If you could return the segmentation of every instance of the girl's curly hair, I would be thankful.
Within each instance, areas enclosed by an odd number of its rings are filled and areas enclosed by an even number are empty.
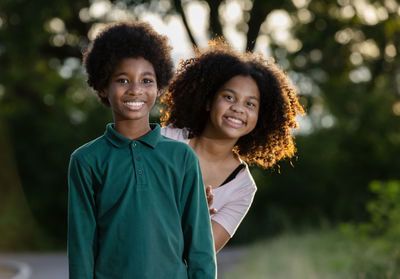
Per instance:
[[[296,151],[291,128],[297,128],[296,115],[304,113],[303,107],[299,104],[295,89],[290,82],[287,75],[276,65],[272,59],[266,60],[261,55],[250,52],[242,54],[235,51],[225,42],[221,39],[215,39],[209,43],[209,49],[203,52],[198,51],[196,57],[181,62],[180,66],[167,91],[160,101],[167,106],[162,112],[162,125],[172,124],[178,128],[187,128],[190,139],[201,134],[209,117],[206,105],[211,103],[218,89],[229,80],[237,75],[250,76],[257,84],[260,94],[260,104],[257,124],[253,131],[239,139],[234,148],[234,152],[241,158],[250,164],[257,164],[264,168],[269,168],[282,159],[292,157]]]
[[[91,45],[83,54],[83,64],[88,75],[87,82],[97,93],[101,101],[104,105],[109,106],[108,99],[100,96],[100,92],[108,85],[109,79],[118,63],[125,58],[133,58],[142,57],[152,64],[156,73],[157,87],[161,89],[165,88],[168,84],[173,75],[173,66],[170,54],[171,48],[168,44],[167,37],[161,35],[154,31],[149,24],[141,22],[121,22],[108,25],[101,33],[97,35]]]

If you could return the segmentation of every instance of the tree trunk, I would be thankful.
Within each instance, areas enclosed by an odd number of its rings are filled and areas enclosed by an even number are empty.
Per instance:
[[[11,251],[36,248],[38,237],[38,233],[37,226],[26,200],[21,184],[18,173],[15,158],[13,152],[13,146],[8,131],[7,127],[4,121],[0,119],[0,207],[0,248],[2,251],[7,250]]]
[[[197,44],[195,39],[191,31],[187,21],[186,16],[183,9],[181,0],[175,0],[173,1],[174,3],[175,9],[180,15],[182,19],[183,23],[188,35],[194,49],[198,48],[197,47]]]
[[[253,3],[253,7],[250,13],[250,19],[248,23],[248,27],[249,27],[247,34],[247,39],[246,50],[252,51],[254,49],[257,38],[259,34],[260,28],[262,24],[265,20],[267,16],[271,11],[265,1],[261,0],[254,0]]]
[[[220,0],[211,0],[207,1],[208,5],[209,5],[210,11],[210,18],[209,20],[211,37],[219,36],[223,36],[223,32],[222,27],[219,16],[219,7],[222,1]]]

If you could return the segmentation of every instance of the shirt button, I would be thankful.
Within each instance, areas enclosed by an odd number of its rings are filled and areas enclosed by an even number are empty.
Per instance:
[[[134,141],[133,146],[134,147],[136,147],[136,143]]]
[[[138,173],[139,175],[142,174],[142,170],[138,170]]]

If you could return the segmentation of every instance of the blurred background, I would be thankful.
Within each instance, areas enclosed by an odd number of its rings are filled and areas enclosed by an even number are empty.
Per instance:
[[[81,53],[105,23],[123,20],[140,20],[148,22],[159,32],[168,36],[173,49],[174,64],[193,55],[194,47],[204,48],[213,36],[224,36],[236,49],[256,51],[272,57],[288,74],[298,89],[301,102],[308,114],[300,119],[300,129],[296,131],[297,156],[270,170],[251,168],[258,187],[253,205],[241,226],[227,247],[246,247],[246,254],[226,278],[400,278],[400,55],[400,7],[396,0],[220,0],[210,1],[170,0],[150,1],[70,0],[0,0],[0,252],[66,251],[67,169],[72,150],[104,133],[105,124],[112,121],[111,112],[100,104],[85,82],[85,74],[81,66]],[[152,111],[152,121],[158,121],[159,107]]]

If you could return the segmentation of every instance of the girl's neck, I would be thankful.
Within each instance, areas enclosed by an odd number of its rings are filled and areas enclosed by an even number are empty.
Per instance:
[[[139,138],[145,135],[151,131],[150,125],[149,125],[148,121],[144,123],[139,123],[138,121],[126,120],[124,121],[116,121],[114,127],[114,128],[118,133],[124,137],[134,140]]]
[[[199,136],[195,137],[190,140],[189,144],[199,157],[206,158],[210,162],[216,162],[228,160],[237,159],[236,158],[232,150],[237,140],[229,139],[220,139],[208,137],[204,135]]]

